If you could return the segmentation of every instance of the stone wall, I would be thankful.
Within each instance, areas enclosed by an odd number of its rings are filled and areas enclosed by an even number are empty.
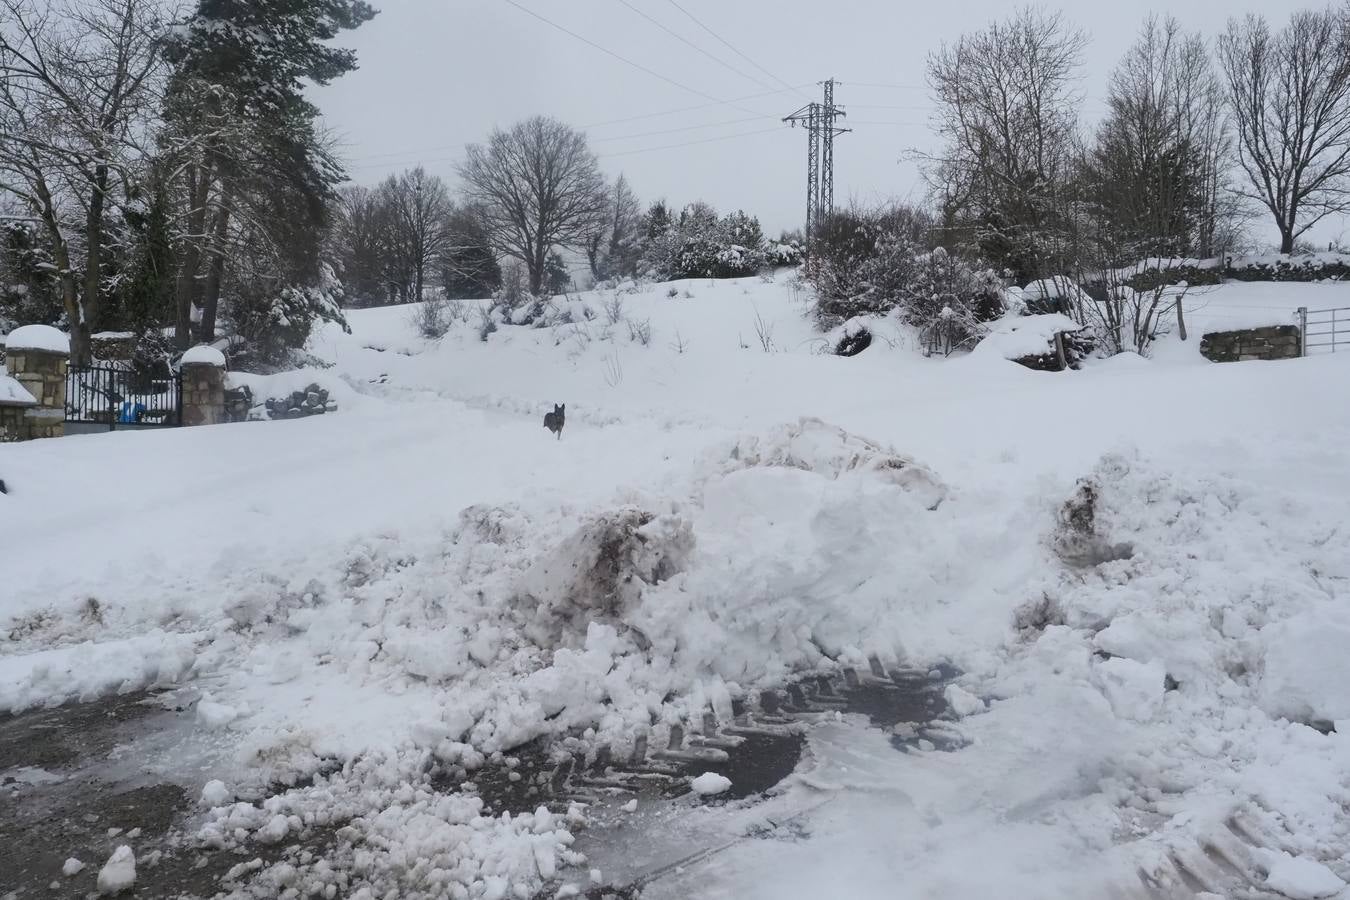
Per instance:
[[[182,424],[186,426],[211,425],[225,422],[225,368],[211,363],[183,363],[182,368]]]
[[[25,388],[39,403],[36,407],[22,408],[22,423],[16,426],[12,440],[26,440],[64,436],[68,355],[48,350],[9,348],[5,362],[9,374]],[[15,414],[11,412],[6,415],[7,420],[13,420]]]
[[[1299,327],[1291,325],[1284,325],[1242,330],[1208,333],[1203,336],[1200,345],[1201,354],[1211,361],[1219,362],[1291,359],[1301,356],[1301,337]]]

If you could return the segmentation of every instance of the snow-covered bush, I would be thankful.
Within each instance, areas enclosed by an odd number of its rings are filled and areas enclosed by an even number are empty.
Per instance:
[[[699,202],[686,206],[677,219],[663,217],[653,221],[654,213],[650,213],[643,253],[644,268],[657,280],[671,280],[687,278],[733,278],[751,275],[770,265],[761,228],[757,219],[740,211],[719,218],[717,211],[707,204]],[[789,251],[779,251],[781,256]]]
[[[994,273],[948,253],[943,247],[924,252],[920,241],[925,225],[921,215],[904,208],[880,211],[848,211],[829,216],[819,228],[809,275],[817,291],[816,315],[823,326],[830,327],[859,316],[897,314],[901,321],[927,332],[929,344],[942,346],[945,352],[967,345],[982,329],[982,324],[1001,315],[1004,307],[1003,286]]]

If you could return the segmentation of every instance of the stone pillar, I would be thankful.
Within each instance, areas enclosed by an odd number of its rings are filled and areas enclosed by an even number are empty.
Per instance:
[[[23,409],[23,423],[17,430],[19,440],[64,436],[67,376],[69,365],[69,345],[67,337],[55,328],[40,326],[23,326],[6,337],[6,368],[11,376],[34,400],[36,404]]]
[[[181,361],[182,389],[182,424],[186,426],[211,425],[225,422],[225,385],[226,365],[225,356],[219,351],[204,344],[187,350]]]

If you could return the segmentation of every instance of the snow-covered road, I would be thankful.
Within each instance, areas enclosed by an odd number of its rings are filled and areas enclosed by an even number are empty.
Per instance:
[[[525,740],[571,740],[574,753],[653,747],[814,671],[950,662],[961,674],[949,699],[962,749],[897,751],[883,732],[852,716],[813,728],[800,770],[777,797],[641,820],[653,842],[695,832],[720,851],[647,885],[649,897],[987,897],[1184,896],[1239,884],[1279,897],[1334,897],[1350,875],[1350,665],[1345,662],[1350,584],[1350,361],[1337,358],[1210,366],[1180,341],[1162,346],[1155,361],[1123,356],[1063,375],[1030,372],[993,357],[923,360],[897,326],[859,358],[821,356],[788,284],[750,280],[625,296],[629,316],[652,322],[650,347],[602,325],[502,329],[485,342],[463,324],[437,345],[414,336],[403,308],[353,313],[353,334],[325,333],[313,348],[335,367],[253,382],[262,390],[318,379],[339,399],[338,413],[297,421],[91,436],[0,448],[5,594],[0,597],[0,708],[21,708],[121,691],[173,688],[195,709],[193,791],[207,775],[222,782],[185,826],[195,841],[244,853],[342,822],[346,852],[248,871],[230,888],[269,897],[296,885],[352,896],[524,897],[589,885],[594,859],[623,885],[622,846],[585,846],[582,809],[493,817],[428,774],[472,771]],[[1196,869],[1240,820],[1250,828],[1217,874]],[[561,442],[542,429],[542,413],[565,401],[569,419]],[[755,319],[772,329],[774,353],[760,352]]]

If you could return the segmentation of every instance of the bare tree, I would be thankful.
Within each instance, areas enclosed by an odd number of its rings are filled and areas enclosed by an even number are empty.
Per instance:
[[[606,209],[604,180],[584,135],[558,120],[536,116],[518,124],[508,131],[495,130],[485,145],[469,145],[459,173],[465,184],[467,199],[482,209],[482,222],[498,251],[523,263],[528,274],[530,290],[538,294],[544,285],[549,255],[555,247],[580,247]]]
[[[329,235],[332,256],[341,262],[343,280],[352,305],[365,306],[381,305],[386,302],[389,294],[385,270],[390,241],[387,211],[378,191],[363,186],[349,185],[339,191],[332,228]]]
[[[597,219],[594,228],[586,238],[584,247],[592,277],[596,282],[611,277],[627,277],[636,273],[639,249],[639,232],[642,216],[640,204],[624,175],[620,174],[608,192],[605,215]]]
[[[1224,187],[1231,146],[1222,86],[1213,72],[1203,37],[1185,34],[1175,19],[1148,18],[1139,37],[1112,74],[1108,96],[1108,113],[1085,160],[1084,172],[1089,199],[1101,217],[1098,231],[1116,266],[1136,261],[1142,257],[1209,256],[1221,218],[1227,218]]]
[[[1077,98],[1072,90],[1087,38],[1065,21],[1061,15],[1029,7],[978,32],[968,34],[928,56],[928,79],[936,105],[936,130],[947,146],[928,162],[927,175],[942,206],[948,228],[970,229],[983,253],[1021,278],[1036,277],[1053,241],[1054,195],[1070,177],[1077,126]]]
[[[1251,15],[1240,21],[1232,20],[1218,42],[1218,53],[1236,126],[1239,161],[1250,185],[1243,193],[1269,210],[1281,235],[1281,252],[1292,253],[1297,239],[1325,217],[1350,209],[1350,70],[1345,17],[1334,10],[1296,11],[1285,28],[1274,34],[1263,17]]]
[[[0,0],[0,187],[16,196],[42,225],[51,246],[62,302],[69,322],[73,357],[82,363],[89,358],[89,332],[98,315],[104,291],[107,220],[126,199],[146,156],[143,151],[147,125],[155,111],[160,66],[158,5],[150,0],[98,0],[36,4],[30,0]]]
[[[397,285],[405,302],[422,300],[428,272],[433,269],[451,243],[450,219],[453,208],[446,186],[438,176],[427,174],[421,166],[396,176],[390,176],[379,188],[379,198],[385,208],[388,224],[388,250]]]

